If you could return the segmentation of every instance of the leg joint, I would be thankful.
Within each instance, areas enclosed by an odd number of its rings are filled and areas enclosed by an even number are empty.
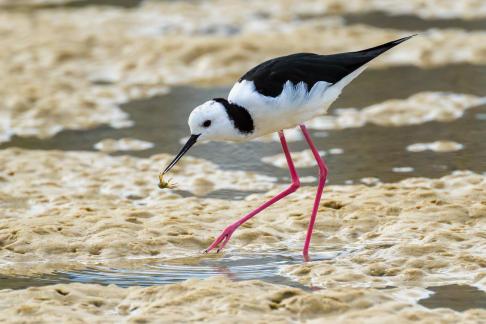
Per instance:
[[[300,180],[298,179],[294,179],[296,180],[293,180],[288,189],[289,189],[290,192],[295,192],[298,188],[299,190],[300,184]]]
[[[326,165],[324,164],[319,166],[319,179],[322,179],[320,180],[327,178],[328,173],[328,169]]]

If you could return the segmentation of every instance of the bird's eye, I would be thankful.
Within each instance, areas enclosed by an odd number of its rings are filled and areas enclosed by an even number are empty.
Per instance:
[[[206,128],[210,126],[211,124],[211,120],[207,120],[201,125]]]

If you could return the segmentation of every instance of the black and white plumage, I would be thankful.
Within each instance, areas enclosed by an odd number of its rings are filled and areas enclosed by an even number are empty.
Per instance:
[[[275,97],[281,94],[285,83],[289,81],[295,85],[303,81],[309,90],[319,81],[324,81],[331,84],[335,84],[373,59],[381,54],[413,36],[409,36],[371,48],[359,51],[329,55],[322,55],[311,53],[298,53],[272,59],[262,63],[250,70],[241,77],[239,83],[244,80],[253,82],[257,91],[264,96]]]
[[[359,51],[328,55],[324,55],[309,53],[298,53],[271,59],[260,64],[247,72],[235,83],[230,92],[227,99],[217,98],[210,100],[195,108],[191,113],[188,120],[194,144],[196,140],[209,140],[244,141],[301,124],[314,117],[325,113],[330,105],[337,99],[343,89],[347,85],[361,73],[369,62],[381,54],[412,37],[409,36],[374,47]],[[177,156],[176,161],[183,155]],[[183,150],[188,151],[186,145]]]
[[[326,164],[313,142],[304,122],[327,111],[328,107],[337,99],[344,87],[360,74],[371,60],[409,38],[405,37],[379,46],[356,52],[328,55],[305,53],[294,54],[269,60],[255,67],[243,75],[230,91],[228,99],[220,98],[212,99],[197,107],[191,113],[188,121],[191,131],[190,138],[174,159],[166,168],[160,178],[171,169],[198,139],[241,141],[250,139],[274,132],[278,133],[287,162],[292,183],[283,191],[226,228],[205,251],[208,252],[216,248],[219,252],[227,243],[237,228],[262,211],[299,188],[300,182],[298,174],[293,163],[283,130],[299,125],[319,168],[318,185],[302,254],[307,260],[311,238],[328,172]]]

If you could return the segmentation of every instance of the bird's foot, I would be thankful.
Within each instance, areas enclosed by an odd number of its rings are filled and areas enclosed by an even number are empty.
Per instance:
[[[218,253],[223,249],[230,239],[233,233],[238,227],[238,225],[231,225],[227,227],[226,227],[222,233],[222,234],[217,237],[216,240],[203,252],[207,253],[214,249],[218,247],[216,251]]]
[[[308,252],[304,251],[303,254],[303,258],[304,262],[310,262],[311,260],[309,256]]]

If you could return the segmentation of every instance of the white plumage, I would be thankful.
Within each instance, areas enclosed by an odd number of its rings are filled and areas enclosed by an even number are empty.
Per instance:
[[[235,230],[240,226],[265,209],[298,189],[301,184],[291,156],[283,130],[299,125],[303,135],[316,161],[319,171],[317,190],[303,248],[303,255],[307,260],[312,233],[328,172],[326,164],[312,140],[311,135],[304,124],[307,120],[327,112],[328,108],[339,96],[345,86],[358,76],[372,59],[410,38],[409,36],[361,51],[329,55],[321,55],[310,53],[297,53],[266,61],[246,72],[232,88],[227,99],[221,98],[214,98],[195,108],[191,113],[188,121],[192,134],[180,151],[164,170],[162,175],[168,172],[198,140],[211,140],[244,141],[274,132],[278,133],[287,162],[292,183],[287,188],[240,219],[226,227],[223,231],[205,251],[208,252],[216,248],[218,252],[225,247]]]
[[[308,91],[306,84],[302,82],[295,84],[289,81],[284,84],[283,91],[279,96],[275,97],[264,96],[256,90],[253,81],[242,80],[234,84],[228,96],[228,101],[236,104],[247,109],[250,113],[255,123],[255,131],[245,137],[248,139],[254,138],[281,130],[293,127],[321,114],[325,114],[330,105],[338,98],[344,88],[366,68],[366,66],[362,66],[332,86],[332,84],[324,81],[319,81]]]

